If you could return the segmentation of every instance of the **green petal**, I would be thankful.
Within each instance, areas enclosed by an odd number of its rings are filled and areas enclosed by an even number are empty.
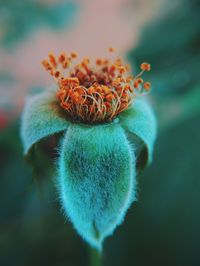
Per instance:
[[[21,136],[24,148],[24,153],[27,154],[33,144],[48,136],[66,129],[68,127],[69,123],[65,118],[55,96],[55,92],[51,92],[49,91],[29,98],[26,103],[23,113],[22,117],[21,130]]]
[[[138,138],[140,141],[139,148],[139,153],[137,159],[137,164],[138,168],[142,168],[149,164],[152,160],[153,148],[156,136],[156,120],[153,112],[151,108],[145,101],[139,100],[135,100],[132,106],[119,115],[120,122],[121,126],[125,129],[128,134],[129,138],[133,143],[138,142]]]
[[[119,124],[114,122],[110,124],[91,126],[74,124],[69,126],[62,145],[59,166],[59,193],[61,198],[63,209],[73,224],[75,228],[83,238],[96,248],[101,249],[101,245],[104,238],[112,233],[116,226],[120,224],[130,204],[135,198],[135,158],[123,130]]]

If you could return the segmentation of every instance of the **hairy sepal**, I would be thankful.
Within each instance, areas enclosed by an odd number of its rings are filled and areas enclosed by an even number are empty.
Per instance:
[[[119,115],[120,124],[125,130],[129,139],[132,143],[136,143],[139,148],[139,153],[137,159],[137,166],[141,169],[150,164],[152,160],[153,149],[156,136],[157,129],[155,116],[151,108],[148,103],[142,100],[135,100],[131,106],[126,110]]]
[[[136,184],[135,177],[135,158],[123,130],[119,124],[113,123],[109,124],[92,126],[74,124],[69,126],[63,141],[59,163],[59,187],[59,193],[64,211],[73,224],[75,228],[84,239],[92,246],[100,250],[102,247],[102,243],[105,237],[112,234],[117,225],[121,223],[130,204],[135,198],[135,188]]]
[[[22,115],[21,128],[21,136],[24,149],[24,154],[27,155],[32,146],[39,141],[44,138],[64,130],[68,128],[69,122],[66,120],[65,115],[61,109],[58,102],[54,91],[48,91],[32,97],[28,98],[26,102],[24,110]]]

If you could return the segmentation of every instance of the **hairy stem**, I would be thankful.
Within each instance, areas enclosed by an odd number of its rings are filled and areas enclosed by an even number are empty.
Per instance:
[[[89,248],[89,265],[92,266],[102,266],[102,253],[101,253],[96,250],[92,248]]]

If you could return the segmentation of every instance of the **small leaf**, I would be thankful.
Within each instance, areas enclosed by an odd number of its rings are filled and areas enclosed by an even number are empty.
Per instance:
[[[46,137],[64,130],[68,127],[69,123],[64,117],[64,115],[58,103],[54,92],[46,92],[39,95],[29,98],[27,102],[22,116],[21,133],[24,149],[24,153],[27,154],[33,144],[37,143],[37,142]]]
[[[112,233],[116,226],[120,224],[130,204],[135,198],[135,159],[125,135],[120,125],[113,122],[114,123],[94,126],[76,124],[70,125],[65,136],[61,149],[61,154],[59,164],[59,192],[64,210],[67,215],[80,235],[93,246],[100,250],[104,238]]]
[[[156,136],[156,121],[153,113],[152,110],[148,104],[144,101],[139,100],[135,100],[135,101],[131,107],[119,115],[120,122],[121,126],[125,129],[129,136],[130,140],[134,141],[133,142],[137,141],[137,137],[142,143],[142,147],[140,151],[139,157],[137,159],[137,165],[140,169],[144,167],[151,162],[152,158],[153,148]]]

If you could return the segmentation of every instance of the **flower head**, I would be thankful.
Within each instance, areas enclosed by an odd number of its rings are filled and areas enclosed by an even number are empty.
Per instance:
[[[25,107],[22,119],[21,133],[25,155],[31,154],[36,143],[39,148],[42,140],[59,133],[64,134],[58,150],[57,167],[57,184],[59,196],[64,212],[81,236],[95,248],[100,249],[105,238],[113,233],[117,225],[121,224],[130,205],[136,198],[136,174],[138,169],[142,169],[151,161],[156,132],[156,122],[152,110],[146,102],[135,97],[150,90],[150,82],[144,82],[141,76],[144,71],[149,71],[151,66],[147,63],[141,64],[141,72],[135,77],[129,74],[129,67],[120,60],[96,59],[94,66],[92,66],[88,57],[75,64],[77,53],[73,52],[69,55],[62,53],[56,58],[53,54],[49,54],[48,59],[43,61],[43,67],[54,77],[58,84],[58,91],[50,90],[30,98]],[[111,47],[110,52],[115,51]]]
[[[92,65],[89,58],[85,58],[75,64],[78,55],[76,52],[72,52],[68,55],[63,52],[57,57],[51,53],[48,55],[48,59],[43,60],[42,63],[46,70],[54,77],[58,84],[57,96],[60,102],[60,106],[67,111],[68,115],[72,117],[75,120],[90,123],[95,123],[111,121],[120,113],[128,108],[133,102],[137,94],[149,91],[150,87],[150,82],[144,82],[141,76],[144,71],[150,71],[150,64],[146,63],[141,64],[141,72],[135,77],[129,73],[129,66],[124,64],[121,59],[118,58],[112,61],[108,59],[104,59],[100,58],[96,59],[95,64]],[[109,48],[109,52],[114,52],[114,48]]]

